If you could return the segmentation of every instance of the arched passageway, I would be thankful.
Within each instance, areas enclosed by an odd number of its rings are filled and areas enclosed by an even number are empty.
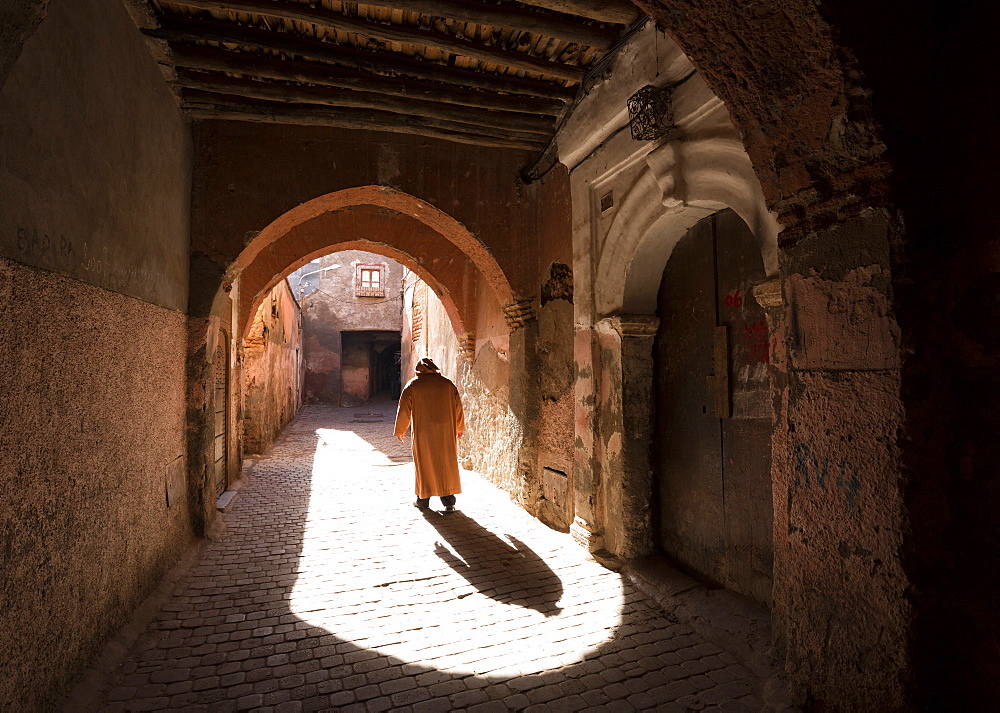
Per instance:
[[[981,92],[994,82],[993,5],[792,0],[750,4],[741,0],[636,0],[674,40],[621,48],[626,60],[586,81],[591,105],[581,104],[538,165],[528,151],[358,128],[190,118],[167,83],[194,79],[170,55],[231,60],[258,72],[264,65],[230,47],[190,47],[197,25],[266,35],[229,12],[183,10],[158,28],[155,2],[101,0],[27,0],[7,4],[0,54],[0,237],[5,368],[2,495],[5,617],[0,618],[0,703],[19,710],[49,706],[196,536],[210,529],[216,374],[239,369],[239,349],[218,349],[245,334],[246,313],[272,278],[305,255],[272,243],[279,266],[264,267],[268,246],[236,263],[269,222],[320,196],[365,187],[405,193],[451,214],[488,249],[512,288],[497,315],[483,309],[489,273],[473,258],[465,283],[441,281],[470,353],[469,386],[488,406],[483,424],[507,488],[527,509],[573,527],[581,542],[629,558],[652,548],[658,520],[650,510],[653,358],[655,290],[674,244],[697,222],[728,207],[753,231],[767,277],[752,290],[777,344],[770,363],[775,645],[801,702],[824,710],[987,710],[996,698],[998,621],[989,563],[997,559],[997,343],[994,332],[998,261],[991,202],[995,112]],[[681,82],[674,91],[678,135],[634,143],[623,124],[626,101],[643,83]],[[274,78],[218,78],[232,89],[274,92]],[[237,476],[239,443],[229,436],[224,468]],[[308,223],[341,228],[339,210]],[[268,111],[253,118],[287,120],[295,111]],[[503,112],[513,101],[502,92],[493,99]],[[376,202],[358,214],[396,210]],[[331,37],[309,46],[334,52]],[[427,225],[401,210],[414,231]],[[220,416],[232,425],[238,403]],[[699,190],[705,175],[719,192]],[[535,41],[511,51],[538,52]]]
[[[259,333],[255,339],[266,345],[268,331],[294,329],[278,324],[280,296],[272,292],[290,272],[320,256],[340,251],[361,250],[391,258],[419,276],[440,301],[453,334],[451,340],[460,345],[474,345],[477,318],[504,324],[502,305],[511,305],[514,296],[507,279],[487,249],[459,222],[424,201],[398,191],[377,186],[365,186],[320,196],[278,216],[251,239],[220,281],[209,315],[191,327],[205,329],[203,334],[192,333],[193,347],[201,340],[205,348],[192,348],[192,358],[205,378],[222,373],[214,361],[221,344],[208,348],[221,323],[239,338],[232,348],[241,351],[253,325]],[[280,376],[297,393],[289,400],[265,373],[255,379],[264,386],[233,397],[229,411],[243,412],[244,428],[237,424],[237,431],[256,434],[245,446],[260,453],[294,414],[300,401],[301,373],[291,377]],[[220,447],[235,454],[229,458],[237,463],[242,448],[234,438],[221,446],[217,443],[219,416],[225,409],[217,402],[221,395],[195,380],[188,391],[204,404],[190,414],[192,432],[208,435],[211,424],[213,444],[211,455],[204,447],[200,457],[214,463]],[[274,324],[257,324],[254,319],[266,298],[270,300]],[[215,503],[213,490],[202,488],[202,510],[208,520]],[[363,401],[375,383],[367,383],[378,370],[365,370],[366,383],[353,389]],[[301,368],[301,357],[282,360],[278,369]],[[301,319],[291,313],[294,306],[285,305],[285,322]],[[235,472],[226,477],[215,476],[212,483],[234,481]],[[278,411],[273,418],[265,418],[260,411]],[[192,448],[192,457],[199,458],[198,447]]]
[[[241,334],[265,292],[292,270],[320,255],[347,249],[364,249],[391,257],[415,272],[431,286],[443,301],[458,335],[465,331],[462,323],[474,321],[479,276],[500,305],[509,305],[514,297],[506,276],[484,245],[456,220],[423,200],[396,190],[380,186],[365,186],[338,191],[315,198],[277,217],[252,239],[230,267],[230,273],[239,275],[239,290]]]

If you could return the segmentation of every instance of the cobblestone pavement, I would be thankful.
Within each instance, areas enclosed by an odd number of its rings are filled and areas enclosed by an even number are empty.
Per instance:
[[[413,508],[413,475],[408,443],[402,446],[391,435],[392,411],[387,405],[357,409],[306,406],[267,455],[249,464],[250,480],[225,515],[228,530],[181,579],[111,681],[101,710],[270,711],[579,711],[748,711],[760,709],[761,683],[725,653],[670,617],[616,574],[601,567],[566,535],[546,528],[476,474],[465,472],[457,513],[444,514],[434,497],[430,513]]]

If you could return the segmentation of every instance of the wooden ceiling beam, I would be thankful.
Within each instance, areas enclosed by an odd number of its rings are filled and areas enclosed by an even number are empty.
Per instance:
[[[489,92],[462,88],[440,83],[386,77],[351,69],[345,69],[322,63],[274,58],[201,46],[172,45],[172,60],[175,67],[209,71],[226,72],[267,79],[304,83],[413,99],[441,102],[455,105],[557,117],[566,106],[561,100]]]
[[[603,22],[615,24],[629,24],[635,21],[640,15],[639,9],[628,0],[517,0],[522,4],[586,18]]]
[[[193,118],[332,127],[346,129],[414,134],[468,144],[536,151],[547,143],[544,138],[525,137],[517,133],[419,117],[407,116],[377,111],[357,111],[339,112],[321,108],[284,105],[280,104],[266,105],[259,102],[246,102],[236,98],[184,90],[186,111]]]
[[[534,33],[603,50],[610,48],[619,38],[620,30],[583,24],[580,17],[564,13],[539,8],[531,9],[516,4],[499,5],[469,0],[367,0],[365,4],[381,7],[411,11],[453,20],[506,28]]]
[[[182,0],[185,6],[209,11],[224,12],[240,12],[263,15],[283,20],[305,22],[326,29],[352,33],[386,42],[396,42],[417,45],[503,66],[533,72],[567,81],[580,82],[585,74],[585,68],[563,64],[517,52],[493,47],[432,30],[416,29],[367,21],[337,13],[321,6],[311,7],[307,5],[273,0]]]
[[[164,17],[161,22],[162,28],[143,32],[174,43],[210,41],[276,51],[334,63],[338,65],[377,74],[390,74],[497,92],[503,92],[570,101],[576,94],[576,90],[555,83],[487,73],[407,58],[389,53],[368,51],[335,44],[316,39],[240,26],[229,23]]]
[[[491,111],[435,102],[420,101],[365,92],[260,82],[252,80],[189,72],[178,73],[176,83],[183,88],[218,94],[286,103],[319,105],[343,108],[379,110],[407,116],[418,116],[462,123],[487,128],[495,128],[538,136],[546,140],[554,134],[555,124],[552,119],[500,111]]]

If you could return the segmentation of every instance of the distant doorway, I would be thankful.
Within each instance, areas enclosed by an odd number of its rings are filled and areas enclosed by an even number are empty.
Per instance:
[[[401,342],[398,338],[395,342],[381,348],[378,352],[373,391],[375,395],[386,394],[395,399],[399,396],[401,389]]]
[[[341,332],[342,352],[341,381],[342,405],[349,406],[360,404],[378,395],[398,396],[401,377],[398,356],[401,350],[401,333],[397,331],[347,331]]]

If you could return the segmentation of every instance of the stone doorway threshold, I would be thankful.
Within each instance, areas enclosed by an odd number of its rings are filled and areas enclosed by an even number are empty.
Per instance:
[[[792,704],[783,667],[773,650],[770,612],[766,607],[744,596],[723,588],[711,588],[674,568],[667,560],[656,556],[645,556],[624,563],[607,553],[591,553],[606,567],[618,571],[638,589],[655,601],[667,614],[688,625],[702,636],[734,656],[739,662],[765,682],[763,692],[766,711],[777,713],[793,713],[801,710]]]

